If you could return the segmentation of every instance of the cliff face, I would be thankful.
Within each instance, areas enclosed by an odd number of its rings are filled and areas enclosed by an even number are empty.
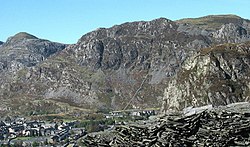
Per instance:
[[[140,108],[153,107],[161,107],[163,97],[166,101],[174,95],[178,95],[178,101],[183,98],[184,93],[177,90],[171,90],[171,86],[178,89],[182,79],[180,75],[188,62],[193,60],[194,56],[216,44],[227,43],[239,43],[249,40],[249,21],[238,17],[236,22],[234,16],[224,16],[223,21],[219,21],[213,17],[209,20],[217,25],[209,25],[203,26],[198,24],[193,21],[186,22],[182,20],[176,22],[163,18],[150,21],[143,21],[126,23],[108,28],[101,28],[82,36],[76,44],[69,45],[64,49],[65,45],[50,42],[38,39],[34,36],[24,33],[15,37],[10,39],[0,47],[0,51],[4,53],[2,70],[12,71],[2,81],[2,85],[0,92],[6,98],[6,102],[2,104],[4,109],[15,109],[14,111],[24,110],[27,111],[35,109],[51,112],[60,112],[64,107],[71,108],[106,109]],[[24,101],[17,104],[11,104],[11,102],[20,99]],[[199,105],[207,103],[197,97]],[[229,101],[237,101],[243,99],[235,96],[234,100]],[[22,104],[28,100],[30,103],[27,107]],[[164,108],[165,109],[172,107],[168,102]],[[217,96],[212,94],[211,98],[217,99]],[[203,18],[199,18],[199,22],[204,21]],[[213,103],[218,100],[211,100]],[[231,61],[229,56],[227,61]],[[8,62],[4,62],[6,57]],[[19,50],[20,46],[24,49]],[[11,64],[13,61],[15,66]],[[168,91],[172,91],[171,95]]]
[[[250,45],[249,41],[244,43],[236,44],[225,44],[212,47],[208,48],[201,49],[198,53],[188,58],[184,63],[180,71],[176,76],[171,79],[166,88],[164,94],[164,100],[163,109],[164,111],[175,110],[180,110],[185,107],[192,106],[200,106],[210,104],[218,106],[219,105],[224,105],[236,102],[249,101],[249,89],[250,79],[249,75],[250,69]]]
[[[197,34],[198,33],[209,37],[211,41],[210,42],[223,44],[224,43],[235,43],[244,42],[249,40],[250,22],[249,20],[243,19],[241,17],[233,15],[209,15],[211,16],[200,17],[202,18],[184,19],[176,21],[181,27],[179,28],[182,30],[188,33],[193,33]]]

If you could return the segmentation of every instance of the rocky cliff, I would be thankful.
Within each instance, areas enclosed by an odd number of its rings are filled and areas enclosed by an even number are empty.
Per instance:
[[[141,21],[121,24],[108,28],[101,28],[86,34],[81,37],[76,44],[69,45],[64,49],[65,45],[52,43],[45,40],[41,40],[34,36],[24,33],[18,34],[8,40],[0,47],[0,51],[3,52],[3,66],[2,70],[15,71],[10,73],[12,78],[9,76],[2,81],[2,85],[0,92],[6,101],[2,107],[19,111],[23,110],[27,111],[31,110],[36,111],[60,112],[66,108],[110,109],[144,108],[153,107],[161,107],[162,99],[168,100],[172,95],[168,96],[169,87],[173,82],[172,87],[178,88],[179,82],[182,78],[180,75],[188,62],[191,62],[194,55],[198,55],[201,51],[210,50],[212,46],[217,47],[216,44],[229,43],[240,43],[250,40],[249,35],[250,28],[249,21],[239,17],[228,15],[230,16],[211,16],[203,18],[174,21],[163,18],[156,19],[151,21]],[[243,99],[237,95],[234,99],[228,101],[237,101]],[[11,104],[11,102],[21,99],[20,103]],[[196,23],[197,19],[200,22],[204,21],[202,25]],[[208,101],[196,103],[202,105]],[[29,100],[29,105],[22,105]],[[183,99],[182,95],[176,99]],[[234,59],[231,56],[227,58],[231,62],[230,58]],[[19,51],[20,46],[25,47]],[[176,89],[176,95],[180,95]],[[170,108],[169,103],[168,105],[166,109]],[[215,95],[211,96],[216,99]],[[13,67],[12,62],[15,63]]]
[[[181,25],[180,29],[188,33],[193,33],[197,34],[198,33],[207,36],[209,36],[212,42],[215,43],[236,43],[243,42],[249,40],[250,21],[235,15],[209,15],[211,16],[207,16],[199,18],[193,18],[177,20],[176,22]],[[191,25],[192,27],[189,26]]]
[[[0,62],[1,62],[0,71],[16,71],[24,67],[31,67],[44,60],[53,54],[59,51],[60,51],[66,47],[65,45],[58,43],[51,42],[47,40],[40,39],[32,35],[27,33],[21,32],[7,39],[7,40],[0,48],[0,55],[1,53]]]
[[[201,49],[198,53],[188,58],[183,64],[179,73],[174,76],[170,81],[164,93],[164,101],[163,110],[167,111],[172,109],[173,110],[181,110],[185,107],[192,106],[198,106],[210,104],[217,105],[224,105],[236,102],[249,101],[249,86],[250,82],[249,79],[250,65],[249,67],[250,59],[250,45],[249,41],[244,43],[236,44],[226,44],[214,46],[209,48],[205,48]]]

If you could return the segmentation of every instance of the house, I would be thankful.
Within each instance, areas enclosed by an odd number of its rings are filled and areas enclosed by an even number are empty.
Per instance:
[[[70,130],[71,128],[71,127],[67,125],[65,126],[59,126],[58,129],[61,130]]]
[[[23,131],[23,135],[26,136],[40,136],[39,131],[39,129],[37,128],[30,128],[32,129],[27,129]]]
[[[113,117],[111,118],[116,117],[124,117],[125,113],[122,111],[112,111],[108,114],[111,114],[109,115]]]
[[[69,136],[69,132],[66,130],[62,130],[64,131],[61,131],[55,135],[51,137],[51,138],[50,142],[54,143],[63,141],[64,140],[68,138]]]
[[[72,122],[68,122],[65,124],[69,126],[72,127],[77,123],[74,121]]]
[[[47,128],[45,128],[44,131],[44,135],[46,136],[50,136],[55,134],[55,128],[51,127]]]
[[[7,139],[9,132],[9,127],[7,126],[3,126],[5,127],[0,127],[0,132],[1,136],[5,139]]]
[[[27,121],[26,123],[27,127],[34,128],[36,128],[40,126],[40,123],[37,121]]]
[[[153,115],[157,115],[156,114],[155,110],[130,110],[130,116],[141,116],[148,117]]]
[[[9,128],[9,133],[13,133],[18,136],[22,136],[23,130],[26,128],[22,125],[14,125]]]
[[[130,115],[133,116],[141,116],[141,112],[137,111],[134,111],[133,113],[132,111]]]
[[[69,124],[64,123],[60,123],[62,124],[58,126],[58,130],[65,130],[65,129],[69,130],[71,128],[67,125]]]
[[[18,117],[14,120],[14,124],[21,125],[25,122],[25,118],[19,117]]]

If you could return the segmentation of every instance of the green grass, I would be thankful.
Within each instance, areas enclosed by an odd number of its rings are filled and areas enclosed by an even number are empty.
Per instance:
[[[211,15],[207,16],[198,18],[190,18],[178,20],[176,22],[180,23],[184,23],[191,24],[198,26],[204,29],[211,30],[215,29],[219,29],[222,24],[224,24],[233,23],[238,24],[242,21],[240,21],[242,18],[238,16],[234,15]]]
[[[34,137],[18,137],[14,139],[16,140],[20,140],[24,141],[25,140],[29,140],[33,138],[36,138]]]

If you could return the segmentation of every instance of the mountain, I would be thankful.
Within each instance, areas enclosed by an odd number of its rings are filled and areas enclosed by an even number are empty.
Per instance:
[[[0,41],[0,45],[1,45],[5,42]]]
[[[15,104],[19,101],[22,105],[30,101],[25,99],[18,91],[12,90],[17,86],[16,82],[18,77],[25,74],[24,70],[32,69],[32,68],[52,55],[57,53],[64,49],[68,45],[53,42],[46,40],[38,38],[30,34],[22,32],[8,38],[7,41],[0,46],[0,77],[1,75],[0,81],[1,85],[0,91],[0,95],[2,103],[0,105],[0,109],[4,112],[16,107]],[[19,95],[18,99],[9,99],[11,95]],[[9,89],[6,91],[4,90]]]
[[[1,64],[0,68],[0,72],[5,71],[15,71],[23,67],[31,67],[42,61],[58,51],[60,51],[66,47],[66,45],[58,43],[51,42],[47,40],[40,39],[30,34],[23,32],[21,32],[7,39],[7,40],[0,48],[0,64]]]
[[[196,42],[195,40],[204,40],[205,37],[198,35],[190,35],[185,33],[179,32],[177,37],[173,38],[172,36],[176,35],[178,27],[175,22],[162,18],[148,22],[141,21],[137,22],[127,23],[107,29],[101,28],[87,34],[81,37],[77,44],[71,45],[55,56],[50,57],[45,61],[30,70],[22,71],[27,74],[19,74],[13,90],[23,94],[33,96],[38,95],[47,100],[65,103],[78,107],[84,108],[115,109],[124,109],[130,100],[133,98],[133,101],[129,107],[160,107],[159,101],[162,99],[164,80],[173,75],[186,57],[186,52],[197,46],[207,46],[201,41]],[[12,91],[12,89],[4,89],[4,91]],[[14,98],[16,96],[14,91]]]
[[[36,59],[31,56],[23,56],[18,46],[36,45],[46,40],[39,40],[34,36],[23,33],[7,40],[0,49],[4,56],[8,56],[8,63],[17,62],[19,66],[14,66],[14,72],[9,72],[8,76],[1,80],[3,85],[0,89],[2,96],[5,101],[0,106],[3,113],[7,113],[7,110],[11,110],[17,113],[22,113],[31,111],[35,113],[55,113],[64,112],[65,110],[96,109],[102,110],[109,109],[117,110],[131,108],[157,108],[161,107],[163,98],[165,103],[163,109],[164,110],[171,108],[170,104],[166,103],[171,96],[177,97],[167,93],[171,90],[171,83],[177,89],[175,94],[179,95],[178,86],[183,83],[173,82],[183,79],[180,75],[183,71],[184,66],[203,50],[209,50],[213,47],[224,46],[236,46],[249,40],[250,25],[249,21],[233,15],[226,15],[224,16],[208,16],[203,18],[174,21],[163,18],[156,19],[151,21],[141,21],[125,23],[120,25],[116,25],[110,28],[100,28],[84,35],[80,38],[76,44],[66,46],[61,44],[45,45],[46,43],[37,45],[42,48],[30,47],[25,47],[25,54],[36,53]],[[215,101],[204,102],[200,97],[207,96],[203,93],[197,100],[203,101],[195,105],[201,105]],[[230,98],[229,102],[240,101],[245,98],[238,97],[233,100]],[[11,71],[13,66],[4,66],[7,71]],[[200,24],[203,20],[204,25],[195,24],[198,20]],[[16,53],[13,57],[9,59],[11,53]],[[182,95],[175,99],[184,99]],[[184,90],[189,87],[184,84]],[[214,95],[211,99],[218,99]],[[5,46],[11,46],[10,50]],[[28,105],[23,105],[28,101]],[[186,103],[191,105],[188,100]],[[44,45],[46,49],[43,50]],[[16,101],[19,103],[12,103]],[[192,90],[198,90],[198,88]]]

